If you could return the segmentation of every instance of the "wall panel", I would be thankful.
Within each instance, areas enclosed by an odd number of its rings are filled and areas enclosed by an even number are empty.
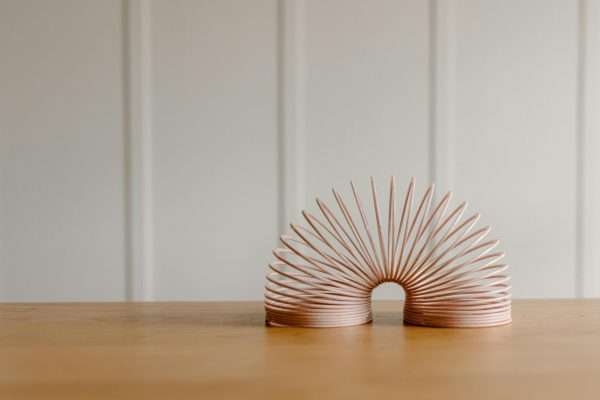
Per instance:
[[[600,221],[594,205],[600,194],[596,155],[600,148],[594,133],[597,125],[599,9],[592,1],[379,0],[367,2],[355,0],[237,0],[6,1],[0,5],[0,301],[99,300],[144,299],[173,300],[261,299],[271,249],[289,221],[299,221],[301,207],[315,211],[315,196],[331,201],[331,185],[348,195],[350,178],[366,193],[369,175],[376,176],[381,191],[390,175],[396,175],[401,189],[413,175],[420,189],[434,179],[441,190],[453,189],[456,200],[467,200],[502,242],[511,266],[515,297],[561,297],[600,295],[598,254],[593,243],[600,235]],[[399,288],[388,287],[377,290],[376,297],[401,297]]]
[[[331,186],[349,195],[349,182],[352,178],[365,193],[369,176],[374,175],[382,189],[388,182],[389,176],[396,175],[400,187],[404,188],[411,176],[415,176],[421,189],[430,181],[429,144],[429,14],[427,1],[380,1],[376,2],[350,1],[308,1],[306,5],[305,91],[306,95],[305,130],[306,201],[310,210],[315,210],[314,198],[318,196],[323,199],[332,201]],[[378,295],[398,297],[399,290],[391,286],[377,290]]]
[[[263,292],[264,276],[271,249],[276,241],[278,225],[277,46],[277,3],[273,1],[260,1],[250,4],[238,1],[188,1],[166,2],[157,1],[152,4],[153,136],[154,181],[155,299],[237,299],[260,298]]]
[[[61,1],[50,2],[30,1],[3,1],[0,7],[0,49],[1,53],[0,104],[0,300],[20,301],[53,300],[119,300],[125,297],[123,118],[122,2],[116,1]]]
[[[487,2],[463,0],[456,2],[455,98],[454,103],[455,114],[453,167],[455,191],[470,202],[483,216],[482,222],[493,225],[495,235],[502,239],[512,270],[514,294],[521,297],[562,297],[575,295],[576,229],[576,187],[577,32],[577,3],[561,1],[533,1]]]

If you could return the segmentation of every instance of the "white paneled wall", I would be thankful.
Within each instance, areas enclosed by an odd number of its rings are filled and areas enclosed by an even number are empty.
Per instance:
[[[368,186],[368,175],[374,175],[383,186],[392,174],[398,177],[402,188],[412,175],[421,183],[429,181],[429,24],[429,14],[427,1],[392,1],[378,2],[378,6],[359,0],[336,0],[332,1],[308,1],[304,10],[305,94],[304,152],[305,180],[304,204],[318,215],[318,210],[314,200],[317,195],[324,200],[334,201],[331,186],[350,197],[349,179],[354,180],[364,193]],[[402,292],[391,284],[377,289],[377,294],[393,298]]]
[[[277,236],[278,222],[277,45],[277,4],[273,1],[255,1],[250,7],[236,1],[189,2],[156,2],[152,9],[153,121],[154,157],[153,172],[154,180],[155,298],[160,299],[218,298],[247,298],[260,297],[260,289],[264,282],[264,267]]]
[[[465,199],[504,243],[517,297],[600,296],[600,213],[595,210],[600,197],[599,133],[600,125],[600,5],[590,1],[480,1],[471,0],[407,1],[309,0],[203,1],[12,1],[0,2],[0,301],[261,299],[266,265],[281,230],[305,207],[314,210],[314,197],[330,198],[331,185],[346,193],[351,178],[364,190],[370,174],[383,186],[391,173],[403,184],[414,175],[421,187],[434,179],[442,190],[453,189],[457,200]],[[376,293],[383,297],[399,296],[401,291],[385,288]]]
[[[119,299],[125,294],[125,240],[124,231],[125,203],[123,69],[122,46],[123,39],[122,4],[118,1],[1,1],[0,10],[0,300],[30,300]]]
[[[453,169],[453,188],[481,210],[486,222],[492,223],[510,255],[515,294],[536,296],[572,296],[576,293],[577,167],[577,127],[578,3],[560,0],[516,1],[479,3],[472,1],[456,2],[455,91],[455,109]]]

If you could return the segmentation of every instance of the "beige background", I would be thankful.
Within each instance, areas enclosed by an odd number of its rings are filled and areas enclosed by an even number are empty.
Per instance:
[[[365,187],[370,174],[382,183],[392,173],[403,184],[414,175],[422,187],[432,180],[469,202],[471,211],[480,211],[508,253],[516,297],[567,297],[600,295],[600,215],[596,210],[600,195],[599,137],[600,6],[595,1],[490,1],[458,0],[446,1],[290,1],[0,1],[0,301],[160,299],[261,299],[265,268],[280,230],[303,207],[312,208],[315,195],[329,200],[330,186],[346,189],[349,178]],[[395,288],[377,291],[380,297],[398,297],[401,291]]]

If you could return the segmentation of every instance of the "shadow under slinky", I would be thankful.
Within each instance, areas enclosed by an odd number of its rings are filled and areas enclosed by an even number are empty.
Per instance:
[[[205,326],[236,327],[267,327],[275,329],[288,329],[288,327],[284,327],[270,326],[266,324],[264,313],[255,312],[251,313],[245,313],[227,314],[217,317],[198,321]],[[387,311],[385,312],[376,312],[373,316],[373,321],[365,325],[392,326],[404,326],[402,311],[396,312]],[[172,318],[169,322],[177,323],[178,318]],[[341,327],[339,328],[323,328],[326,329],[343,329],[348,327]],[[307,329],[322,329],[320,328],[304,328]]]
[[[373,312],[373,319],[372,324],[376,325],[389,326],[400,326],[404,325],[403,318],[403,311],[392,312],[394,311],[387,311],[383,312]]]

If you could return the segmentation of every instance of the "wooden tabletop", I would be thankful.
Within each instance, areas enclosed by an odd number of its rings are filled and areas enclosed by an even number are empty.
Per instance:
[[[375,321],[369,325],[330,329],[266,328],[261,303],[144,303],[62,304],[0,304],[0,399],[213,399],[229,398],[252,399],[350,398],[359,399],[390,398],[445,399],[597,399],[600,395],[600,300],[553,300],[549,301],[514,301],[513,325],[486,329],[447,329],[404,326],[401,317],[401,302],[375,303]]]

